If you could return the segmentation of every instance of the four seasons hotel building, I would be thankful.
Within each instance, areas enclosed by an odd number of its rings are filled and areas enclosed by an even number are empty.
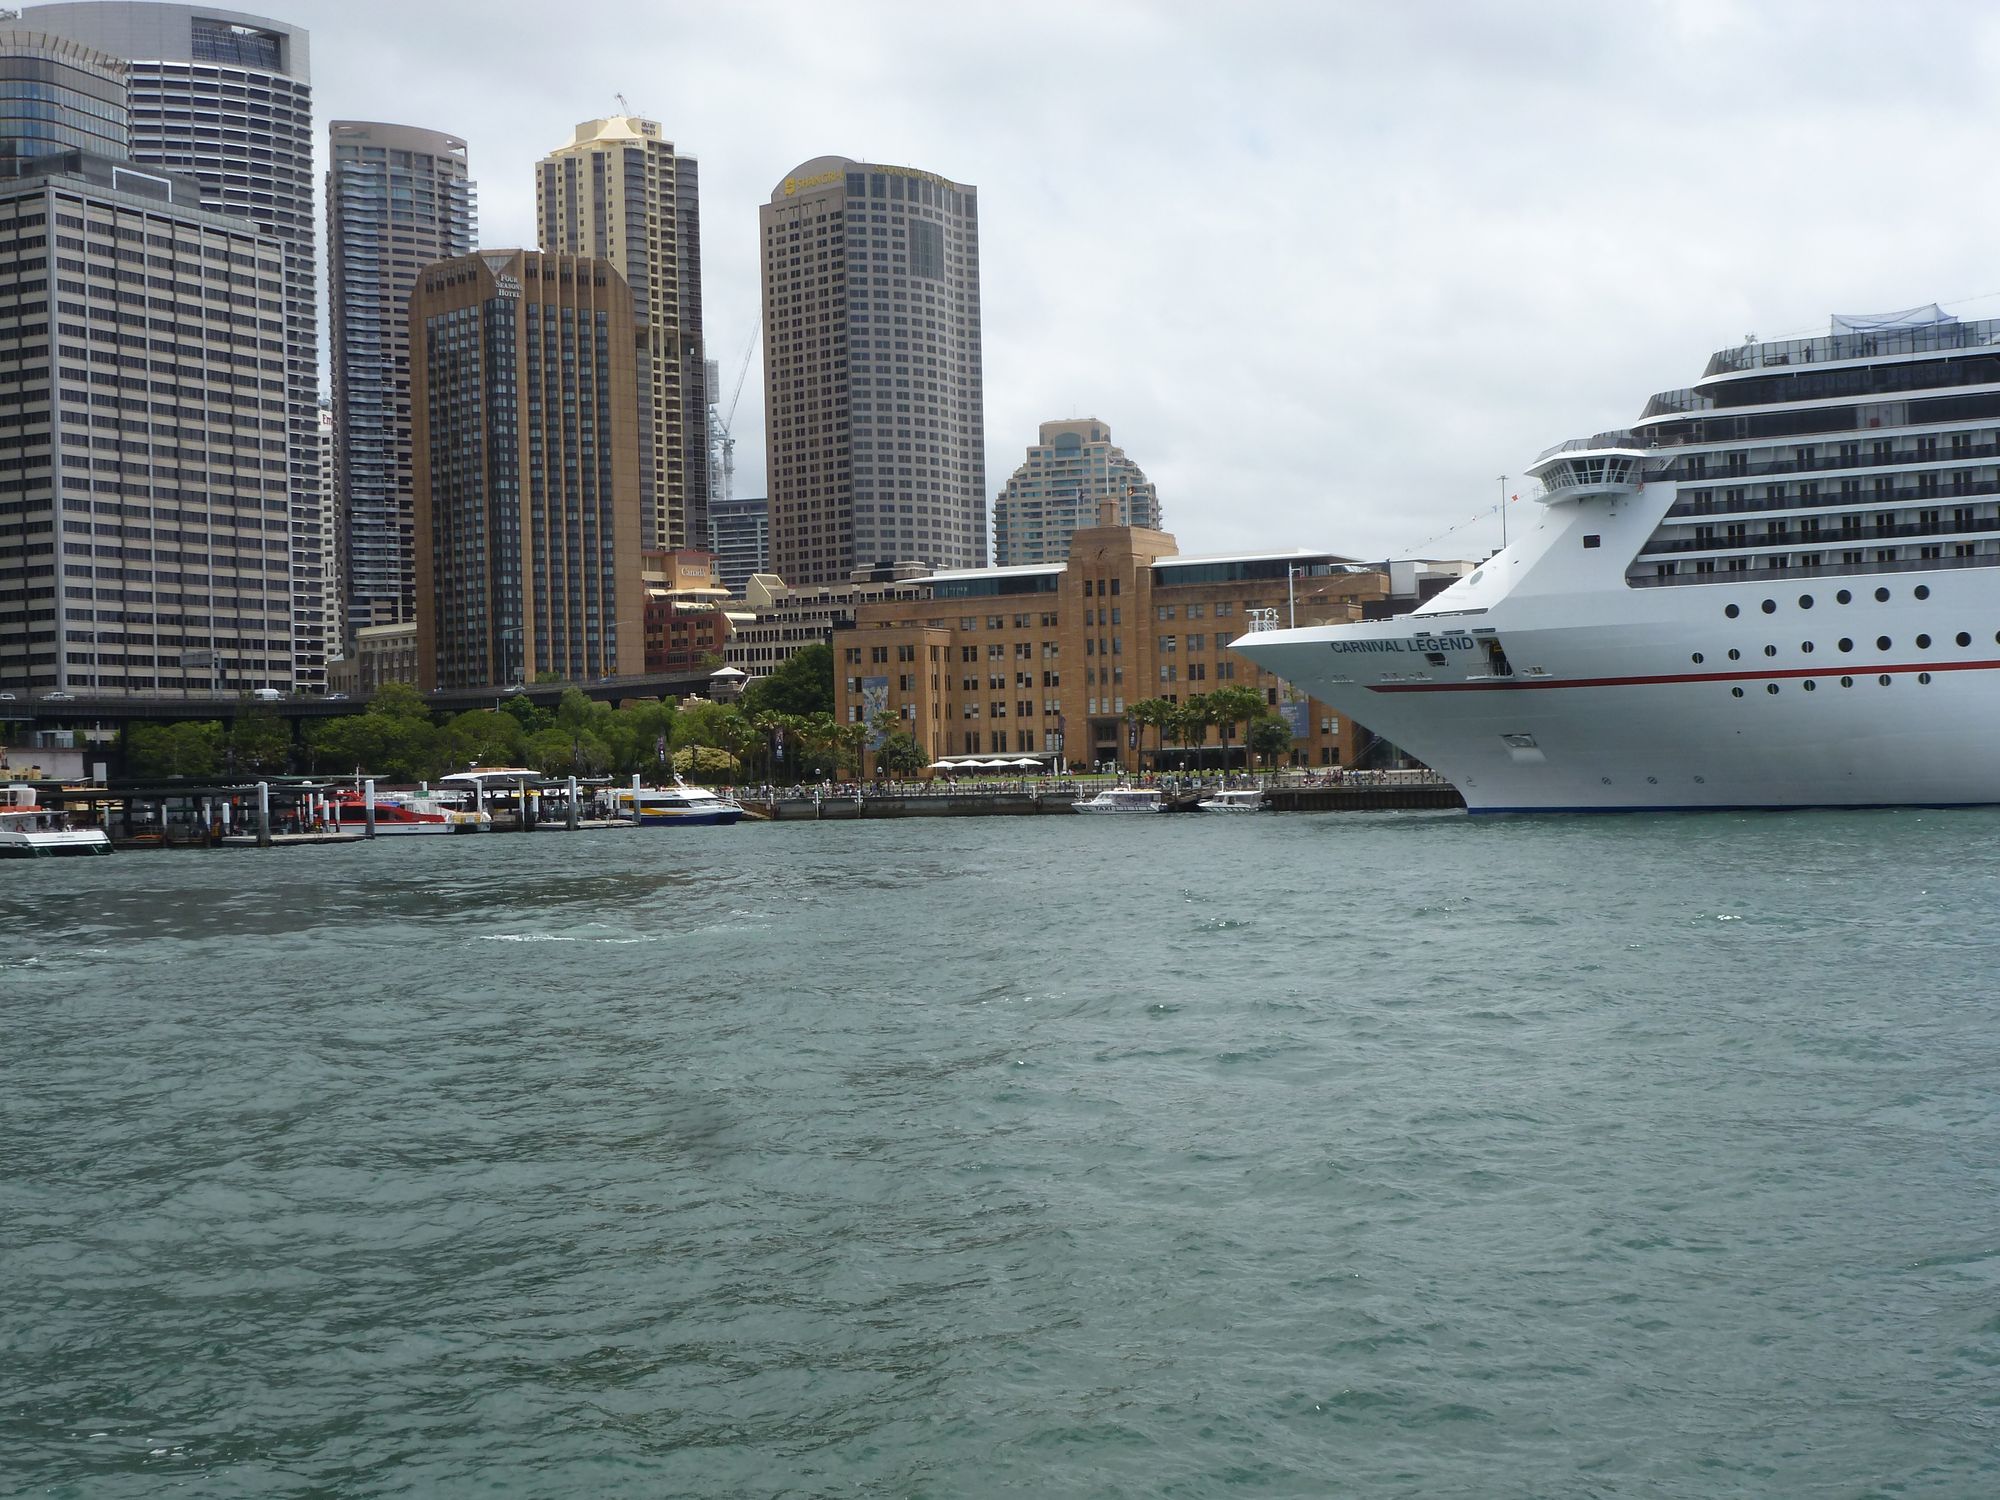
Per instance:
[[[1211,558],[1181,557],[1167,532],[1113,524],[1101,515],[1099,525],[1073,532],[1065,562],[937,573],[911,583],[928,588],[928,598],[860,605],[854,628],[834,633],[836,714],[845,723],[869,722],[885,707],[915,739],[927,761],[946,756],[1034,756],[1054,765],[1117,763],[1128,770],[1153,764],[1158,737],[1127,720],[1129,706],[1148,697],[1179,701],[1226,686],[1253,685],[1292,727],[1294,761],[1313,766],[1352,765],[1369,734],[1227,648],[1262,618],[1278,624],[1359,620],[1367,603],[1389,596],[1389,575],[1327,552],[1299,551]]]
[[[976,568],[986,561],[977,195],[975,188],[923,171],[821,156],[794,169],[761,208],[771,568],[793,586],[845,583],[853,569],[914,561],[931,567]]]

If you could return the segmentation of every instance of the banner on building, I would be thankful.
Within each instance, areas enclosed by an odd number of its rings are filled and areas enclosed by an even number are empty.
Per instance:
[[[1287,701],[1279,705],[1281,715],[1291,732],[1295,740],[1303,742],[1310,737],[1311,729],[1310,701],[1305,699]]]
[[[875,725],[876,717],[887,710],[889,682],[888,676],[872,676],[861,679],[861,720],[869,729],[865,747],[872,753],[880,750],[887,734]]]

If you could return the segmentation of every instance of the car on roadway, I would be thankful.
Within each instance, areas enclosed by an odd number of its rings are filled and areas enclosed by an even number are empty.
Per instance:
[[[49,691],[42,695],[44,702],[64,702],[75,701],[75,695],[70,692],[58,689]]]

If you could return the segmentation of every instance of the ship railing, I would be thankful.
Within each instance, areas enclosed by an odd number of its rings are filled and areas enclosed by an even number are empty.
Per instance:
[[[1891,509],[1917,507],[1940,510],[2000,492],[2000,481],[1981,480],[1943,491],[1908,487],[1852,494],[1824,493],[1815,496],[1745,497],[1740,501],[1703,506],[1694,500],[1677,501],[1664,518],[1675,522],[1779,511],[1814,511],[1828,509]]]
[[[1647,446],[1630,429],[1597,434],[1587,438],[1577,438],[1553,445],[1537,455],[1533,462],[1537,464],[1552,457],[1566,453],[1610,449],[1645,450]]]
[[[1911,449],[1897,449],[1886,455],[1868,453],[1820,455],[1806,460],[1791,458],[1700,470],[1684,466],[1686,461],[1678,459],[1651,477],[1687,483],[1729,483],[1766,476],[1839,472],[1872,467],[1897,467],[1918,464],[1960,464],[2000,456],[2000,445],[1991,443],[1927,452]]]
[[[1887,526],[1870,526],[1858,530],[1808,531],[1799,528],[1734,538],[1693,538],[1649,542],[1640,555],[1648,558],[1658,554],[1715,552],[1732,556],[1748,548],[1806,547],[1811,548],[1847,548],[1871,542],[1920,538],[1952,539],[2000,532],[2000,519],[1976,519],[1963,522],[1917,522]]]
[[[1690,389],[1656,393],[1651,397],[1642,413],[1641,421],[1664,415],[1710,411],[1715,405],[1713,398]]]
[[[1708,363],[1703,378],[1751,370],[1983,347],[2000,340],[2000,323],[1990,320],[1926,325],[1919,327],[1746,345],[1717,352]]]
[[[1723,584],[1757,584],[1773,588],[1806,580],[1835,580],[1842,577],[2000,567],[2000,551],[1965,557],[1945,557],[1857,563],[1822,561],[1816,564],[1794,564],[1782,569],[1755,568],[1733,571],[1694,572],[1683,568],[1670,575],[1628,573],[1627,586],[1638,588]]]

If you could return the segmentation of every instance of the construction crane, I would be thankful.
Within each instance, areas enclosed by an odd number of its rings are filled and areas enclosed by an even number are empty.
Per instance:
[[[721,498],[726,501],[733,498],[734,454],[735,441],[732,426],[738,403],[761,336],[761,317],[745,351],[726,409],[717,401],[711,401],[710,416],[714,431],[711,442],[712,461],[719,466],[721,477]]]

